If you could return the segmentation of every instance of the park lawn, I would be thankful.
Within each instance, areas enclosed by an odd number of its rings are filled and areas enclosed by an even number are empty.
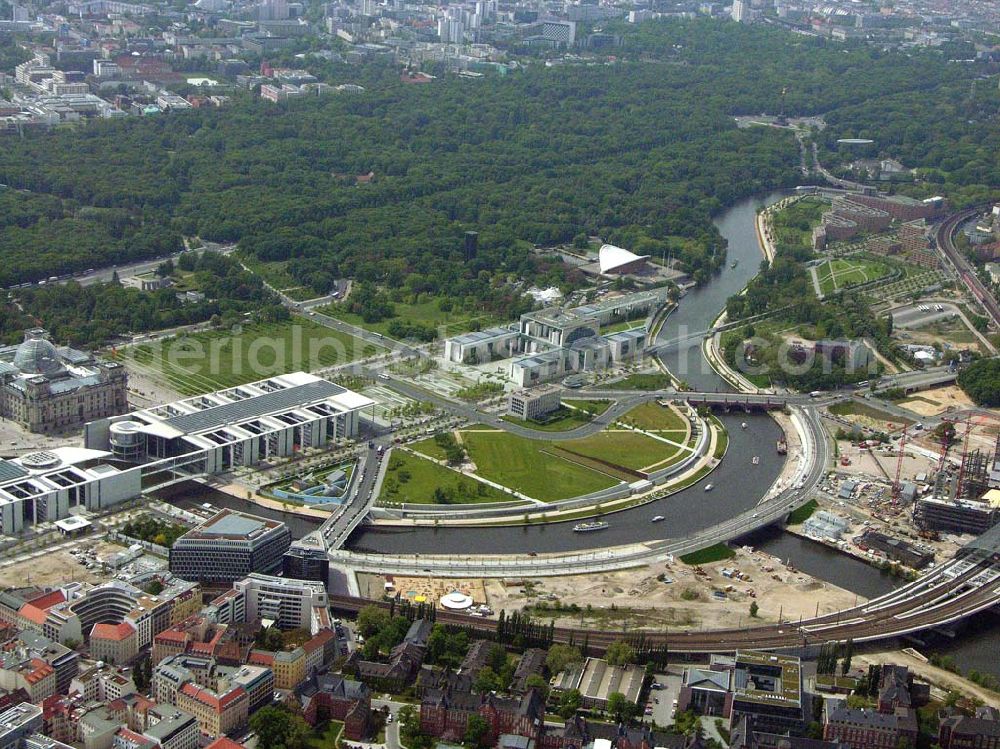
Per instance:
[[[347,311],[341,303],[327,305],[318,311],[349,323],[385,335],[389,335],[389,325],[393,319],[400,319],[406,322],[426,325],[436,330],[439,338],[466,332],[472,329],[474,320],[478,323],[481,330],[502,322],[493,316],[475,311],[453,310],[449,312],[442,311],[438,305],[440,297],[431,297],[423,301],[412,304],[400,302],[393,302],[395,316],[375,323],[367,323],[358,315]]]
[[[413,450],[436,460],[444,460],[448,457],[445,452],[435,441],[433,437],[412,443],[410,446]]]
[[[655,402],[646,402],[632,409],[623,417],[622,421],[641,429],[649,431],[677,431],[682,434],[686,433],[687,420],[671,406],[662,406]]]
[[[494,488],[412,453],[397,450],[392,453],[379,497],[379,503],[450,504],[462,504],[509,501],[514,498]],[[447,501],[441,502],[443,492]]]
[[[656,464],[658,468],[667,467],[672,457],[680,458],[685,451],[638,432],[604,431],[588,437],[563,443],[559,446],[574,453],[595,459],[609,462],[628,469],[637,470]]]
[[[506,421],[530,429],[545,432],[561,432],[576,429],[589,423],[593,418],[583,411],[563,407],[547,416],[545,421],[524,420],[509,415],[501,417]]]
[[[587,412],[595,416],[603,414],[615,401],[607,400],[567,399],[563,399],[563,405],[582,410]]]
[[[531,440],[502,432],[463,432],[462,437],[470,458],[476,465],[478,475],[531,497],[544,501],[553,501],[590,493],[616,485],[618,481],[614,478],[543,452],[548,445],[542,441]],[[559,443],[564,446],[571,443]]]
[[[154,345],[142,344],[120,353],[119,358],[132,358],[127,364],[155,378],[164,380],[181,393],[191,395],[231,387],[275,375],[302,370],[312,371],[375,355],[381,348],[341,332],[324,327],[303,318],[294,318],[288,322],[245,325],[237,334],[227,330],[216,330],[175,337]]]
[[[649,374],[632,374],[621,380],[602,386],[606,389],[615,390],[637,390],[648,391],[664,389],[671,386],[671,381],[668,375],[660,373],[651,373]]]
[[[839,259],[830,259],[818,266],[816,270],[821,292],[827,295],[839,289],[868,282],[882,277],[889,272],[888,268],[882,264],[873,262]]]

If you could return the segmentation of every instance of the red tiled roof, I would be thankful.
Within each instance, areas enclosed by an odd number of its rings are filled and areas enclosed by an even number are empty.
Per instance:
[[[157,634],[154,639],[156,641],[171,641],[181,643],[185,643],[189,637],[188,633],[174,629],[168,629]]]
[[[91,631],[91,639],[98,639],[114,641],[122,641],[133,635],[136,631],[132,625],[125,622],[117,624],[98,623],[94,625]]]
[[[245,694],[245,690],[241,687],[235,687],[225,694],[220,698],[217,694],[209,690],[199,687],[191,682],[187,682],[181,688],[180,692],[189,697],[213,709],[217,714],[223,711]]]
[[[26,604],[21,607],[18,613],[22,617],[29,621],[42,626],[46,620],[48,615],[47,611],[31,604]]]
[[[324,629],[326,630],[321,630],[309,640],[302,645],[303,649],[308,653],[314,652],[318,649],[322,648],[324,644],[334,638],[336,637],[332,630]]]
[[[255,650],[250,653],[248,660],[249,664],[254,665],[273,666],[274,662],[274,653],[267,651],[259,651]]]
[[[207,745],[206,749],[244,749],[244,746],[224,736],[216,739]]]
[[[60,589],[27,601],[32,605],[42,609],[47,609],[66,600],[64,594]]]
[[[35,684],[54,673],[54,669],[46,662],[38,658],[33,658],[30,662],[32,670],[24,676],[26,680],[29,684]]]

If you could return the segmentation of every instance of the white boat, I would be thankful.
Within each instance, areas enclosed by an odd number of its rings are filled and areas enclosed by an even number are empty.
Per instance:
[[[746,429],[748,426],[746,422],[742,422],[741,425],[741,429]]]
[[[755,456],[752,458],[752,462],[755,466],[759,464],[760,460],[759,456]]]
[[[588,532],[606,529],[610,526],[607,522],[601,521],[594,521],[590,522],[586,522],[577,524],[573,527],[573,532]]]
[[[664,520],[666,516],[660,515],[656,515],[651,518],[651,522],[659,522]]]
[[[704,487],[704,491],[710,491],[714,489],[714,485],[710,483]]]

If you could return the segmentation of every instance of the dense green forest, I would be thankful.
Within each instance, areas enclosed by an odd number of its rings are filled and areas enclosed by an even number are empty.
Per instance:
[[[56,340],[78,346],[95,347],[129,332],[145,332],[217,319],[220,324],[229,325],[242,321],[244,313],[251,313],[258,319],[269,321],[288,318],[288,314],[272,293],[265,288],[260,278],[244,270],[235,259],[217,254],[188,252],[181,256],[181,267],[192,273],[186,280],[188,285],[205,295],[201,301],[182,301],[173,287],[146,293],[111,282],[82,286],[74,281],[64,285],[47,285],[20,290],[19,300],[25,312],[44,324]],[[24,328],[26,320],[14,318]],[[0,316],[0,332],[6,319]]]
[[[906,167],[917,168],[924,183],[906,190],[920,197],[944,193],[958,208],[1000,198],[1000,95],[995,78],[974,84],[971,75],[960,80],[944,83],[923,95],[897,94],[837,109],[826,116],[828,127],[818,141],[826,148],[822,157],[826,163],[844,162],[858,157],[858,153],[835,143],[838,138],[853,137],[874,139],[873,155],[899,159]]]
[[[0,72],[4,72],[12,70],[16,65],[30,59],[30,54],[26,51],[17,45],[15,40],[12,36],[0,34]],[[0,18],[6,19],[10,18],[10,7],[8,3],[5,10],[4,0],[0,0]]]
[[[977,405],[988,407],[1000,407],[1000,359],[981,359],[972,363],[959,374],[958,383],[961,387]]]
[[[307,59],[329,81],[352,71],[368,90],[276,105],[242,96],[226,109],[200,109],[153,118],[135,118],[5,140],[0,160],[0,207],[0,286],[176,250],[183,235],[238,242],[244,257],[272,267],[314,293],[327,293],[336,278],[353,277],[370,293],[366,317],[385,318],[380,288],[475,302],[478,310],[501,319],[523,308],[522,281],[570,288],[581,281],[575,270],[531,253],[532,245],[550,245],[593,233],[643,254],[671,253],[698,282],[706,280],[724,260],[721,238],[711,223],[712,214],[746,195],[799,181],[797,144],[788,133],[764,128],[736,129],[732,115],[778,110],[783,87],[788,114],[824,114],[842,130],[847,116],[863,120],[878,106],[882,123],[895,117],[884,102],[919,102],[899,125],[915,143],[938,115],[922,114],[936,97],[967,87],[968,70],[947,63],[934,51],[892,55],[863,45],[839,45],[764,28],[714,22],[669,20],[616,28],[623,36],[622,61],[613,64],[549,67],[532,64],[507,76],[470,80],[448,75],[427,86],[405,86],[384,62],[356,69]],[[995,151],[970,168],[947,159],[936,165],[957,186],[974,191],[980,180],[997,185]],[[58,301],[36,292],[30,308],[48,324]],[[479,256],[466,263],[461,251],[465,230],[479,231]],[[134,314],[141,326],[166,311],[156,305]],[[371,184],[358,184],[355,175],[375,173]],[[965,126],[955,127],[945,135],[965,138]],[[793,272],[779,263],[773,274]]]

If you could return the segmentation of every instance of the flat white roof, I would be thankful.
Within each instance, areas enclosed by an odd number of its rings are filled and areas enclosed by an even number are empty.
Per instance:
[[[92,525],[90,521],[78,516],[71,516],[67,518],[55,521],[55,525],[60,529],[66,531],[78,530]]]

